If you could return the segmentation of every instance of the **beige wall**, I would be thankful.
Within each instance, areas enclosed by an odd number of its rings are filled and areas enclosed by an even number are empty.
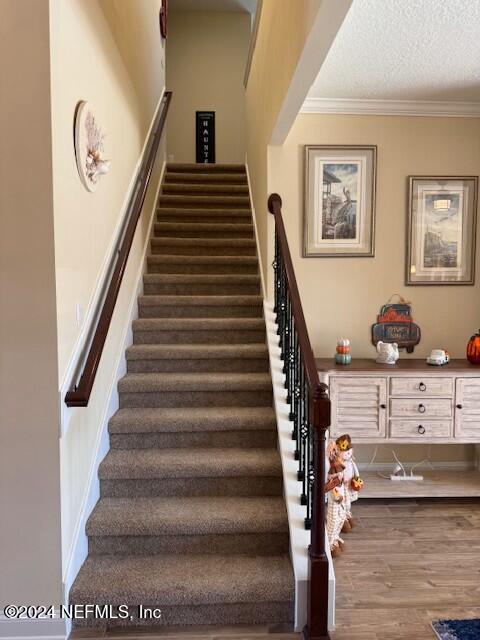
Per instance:
[[[44,605],[61,602],[60,497],[58,438],[59,428],[57,389],[57,348],[51,153],[48,2],[44,0],[1,0],[0,5],[0,136],[1,142],[0,165],[0,510],[0,604],[23,603]]]
[[[76,321],[76,304],[80,304],[85,316],[90,305],[116,229],[121,219],[126,194],[144,143],[147,126],[145,120],[148,113],[148,127],[165,81],[157,81],[155,99],[146,92],[139,92],[134,84],[98,0],[50,0],[51,14],[51,77],[56,269],[58,307],[59,377],[62,382],[81,330]],[[88,193],[79,180],[74,153],[72,131],[75,107],[80,100],[90,100],[106,135],[105,155],[112,160],[109,174],[102,178],[96,193]],[[158,66],[158,59],[163,57],[157,21],[139,38],[148,41],[151,53],[151,65],[143,70],[146,82]],[[158,9],[158,0],[138,3],[137,11],[145,20],[154,8]],[[128,0],[120,6],[130,11],[132,5]],[[121,17],[114,13],[118,23]],[[104,7],[110,4],[104,0]]]
[[[245,93],[243,83],[250,36],[250,14],[237,12],[205,12],[170,12],[167,44],[167,56],[168,60],[167,79],[168,88],[173,91],[172,107],[168,125],[168,156],[174,156],[174,162],[195,162],[195,111],[200,110],[212,110],[216,112],[216,163],[245,163]]]
[[[446,346],[454,357],[464,357],[467,340],[480,323],[480,277],[478,259],[476,286],[404,287],[406,218],[407,214],[407,176],[411,174],[438,175],[478,175],[480,170],[480,119],[326,115],[300,114],[283,147],[271,147],[269,151],[269,191],[279,191],[283,200],[283,215],[312,345],[316,356],[329,357],[333,355],[337,337],[344,336],[351,338],[353,357],[375,357],[375,351],[370,342],[370,329],[380,308],[396,291],[412,302],[414,318],[422,330],[422,340],[411,356],[402,351],[401,358],[426,356],[432,348]],[[375,258],[302,258],[304,144],[374,144],[378,145]],[[431,455],[437,460],[472,460],[472,446],[433,446]],[[397,447],[404,460],[420,460],[426,457],[427,447]],[[391,461],[392,455],[389,448],[380,450],[378,461]],[[359,460],[369,460],[372,447],[360,447]],[[272,279],[269,271],[270,291]]]
[[[159,14],[160,0],[98,0],[110,27],[111,31],[137,95],[138,103],[142,118],[141,123],[144,134],[150,125],[152,113],[157,104],[159,95],[165,85],[165,59],[164,52],[165,40],[161,40],[159,34]]]
[[[246,102],[247,156],[259,241],[260,254],[265,278],[270,262],[268,252],[268,214],[266,206],[267,196],[267,150],[276,121],[308,34],[321,4],[321,0],[263,0],[256,44],[246,90]]]
[[[164,52],[160,40],[158,21],[159,0],[50,0],[53,166],[59,379],[61,389],[70,382],[69,365],[76,361],[82,328],[76,324],[76,303],[81,304],[85,317],[92,303],[123,215],[126,198],[142,152],[148,130],[164,86]],[[107,404],[118,364],[124,358],[123,339],[128,327],[131,304],[135,304],[135,288],[153,209],[153,199],[165,157],[165,143],[160,149],[148,196],[137,229],[120,293],[88,407],[69,410],[68,432],[60,439],[62,502],[62,548],[64,573],[68,568],[92,472],[101,431],[107,416]],[[105,155],[112,160],[110,172],[102,178],[96,193],[87,193],[78,176],[74,152],[72,130],[75,107],[79,100],[90,100],[96,111],[99,122],[106,134]]]

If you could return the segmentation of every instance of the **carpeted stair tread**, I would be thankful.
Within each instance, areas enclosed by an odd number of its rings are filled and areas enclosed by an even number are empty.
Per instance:
[[[159,272],[163,269],[165,273],[216,273],[221,274],[236,273],[240,273],[244,271],[248,273],[258,274],[258,263],[255,256],[193,256],[161,255],[157,255],[148,256],[147,261],[149,272]]]
[[[281,465],[278,452],[274,449],[212,448],[196,448],[192,449],[133,449],[129,450],[115,449],[110,449],[106,456],[99,466],[99,476],[101,480],[169,478],[190,478],[255,477],[270,477],[281,476]]]
[[[245,173],[241,173],[227,172],[223,173],[219,172],[196,172],[198,173],[183,171],[185,172],[175,172],[175,170],[170,170],[165,173],[165,184],[176,183],[196,183],[219,184],[223,183],[232,184],[247,184],[247,178]]]
[[[217,306],[221,307],[242,306],[248,305],[259,307],[263,307],[263,299],[261,295],[225,295],[211,296],[193,295],[177,296],[155,295],[143,295],[139,296],[139,300],[143,304],[175,306],[180,305],[185,306],[189,305],[194,306]]]
[[[241,358],[249,359],[251,358],[268,357],[268,350],[266,344],[260,343],[251,343],[247,344],[224,345],[212,344],[191,344],[171,345],[157,344],[133,345],[127,348],[126,353],[127,360],[139,360],[158,359],[162,358],[169,359],[191,359],[195,360],[202,359]]]
[[[86,529],[87,535],[104,536],[124,536],[218,534],[266,532],[281,532],[288,531],[284,499],[280,497],[203,497],[183,497],[101,498],[87,522]]]
[[[276,421],[273,407],[208,407],[150,408],[128,408],[120,409],[110,418],[109,427],[109,433],[151,433],[160,432],[167,433],[184,432],[254,430],[271,430],[276,428]]]
[[[258,331],[265,328],[265,324],[263,318],[141,318],[133,321],[133,329],[140,331],[193,331],[198,330],[214,332],[220,330],[245,331]]]
[[[152,253],[157,254],[198,255],[255,255],[256,247],[254,238],[231,238],[227,239],[221,238],[167,238],[151,237],[151,243]]]
[[[287,602],[294,598],[291,562],[287,556],[260,557],[191,555],[187,556],[171,554],[152,556],[90,556],[84,564],[71,591],[71,603],[92,602],[115,604],[172,606],[232,603]]]
[[[201,184],[197,183],[192,184],[186,183],[176,183],[168,181],[162,188],[162,194],[193,195],[197,194],[204,195],[248,195],[248,185],[244,184],[215,184],[205,183]]]
[[[218,208],[232,206],[238,208],[239,206],[244,207],[249,206],[250,202],[248,195],[214,195],[186,194],[176,195],[162,194],[159,198],[160,205],[193,207],[200,206]]]
[[[144,275],[144,283],[174,283],[185,284],[189,283],[194,284],[210,284],[214,285],[223,284],[260,284],[260,276],[257,274],[223,274],[219,275],[215,274],[170,274],[148,273]]]
[[[119,393],[153,393],[187,391],[209,391],[270,390],[272,386],[270,375],[266,373],[212,373],[129,373],[119,380],[118,385]]]
[[[245,165],[239,164],[226,164],[222,163],[212,164],[190,163],[168,163],[166,168],[168,173],[172,172],[181,173],[211,174],[232,173],[241,174],[246,176],[246,170]]]
[[[171,222],[163,222],[156,222],[154,226],[154,232],[159,235],[176,233],[178,235],[173,236],[169,235],[169,237],[182,237],[184,233],[188,237],[203,237],[209,234],[213,234],[220,235],[225,238],[242,234],[246,236],[253,235],[254,230],[252,222],[227,223],[221,222],[208,223],[204,222],[181,222],[177,221]]]
[[[182,219],[186,217],[194,219],[202,219],[206,217],[212,222],[216,220],[221,220],[226,217],[245,222],[252,222],[252,214],[250,208],[229,208],[225,209],[203,208],[198,209],[194,208],[180,208],[163,206],[157,208],[156,212],[157,218],[162,217],[167,217],[173,219]]]

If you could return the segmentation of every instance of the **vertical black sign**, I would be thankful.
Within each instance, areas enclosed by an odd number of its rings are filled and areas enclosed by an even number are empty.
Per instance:
[[[196,111],[196,163],[215,163],[215,112],[207,111]]]

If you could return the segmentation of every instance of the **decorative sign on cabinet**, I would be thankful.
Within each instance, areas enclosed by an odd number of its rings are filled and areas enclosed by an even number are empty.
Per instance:
[[[348,366],[337,365],[330,359],[317,359],[317,366],[321,380],[329,385],[332,415],[331,436],[335,437],[348,432],[356,442],[373,443],[480,443],[480,367],[471,364],[465,360],[453,360],[447,365],[437,368],[427,365],[424,360],[411,359],[399,360],[396,365],[383,365],[367,359],[356,359]]]

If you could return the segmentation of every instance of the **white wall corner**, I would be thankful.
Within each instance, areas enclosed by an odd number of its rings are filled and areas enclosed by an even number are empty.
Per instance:
[[[261,284],[262,295],[265,300],[267,296],[267,292],[262,265],[263,265],[261,250],[259,240],[257,223],[256,212],[254,205],[248,163],[248,157],[246,154],[245,159],[245,163],[247,178],[248,188],[254,226],[255,238],[256,242],[257,254],[259,262],[259,269]]]
[[[69,633],[65,619],[60,618],[30,619],[9,619],[3,613],[0,617],[0,640],[65,640]]]
[[[308,547],[310,543],[310,532],[305,529],[303,525],[306,514],[305,507],[300,504],[301,489],[302,485],[297,479],[298,462],[294,459],[295,444],[292,438],[292,423],[289,419],[289,406],[286,401],[285,377],[283,373],[283,365],[280,355],[280,351],[276,320],[272,303],[264,302],[264,311],[267,333],[267,340],[274,397],[274,407],[276,415],[278,434],[278,444],[283,473],[284,493],[286,503],[290,536],[290,552],[294,574],[295,584],[295,631],[301,632],[306,622],[308,577]],[[326,540],[326,548],[329,561],[329,581],[328,624],[329,630],[333,631],[335,627],[335,574],[328,543]]]
[[[277,145],[283,144],[321,68],[343,22],[349,10],[353,0],[323,0],[308,34],[278,116],[272,134],[270,144]]]
[[[125,375],[126,371],[125,351],[133,342],[132,322],[138,318],[138,309],[137,300],[143,291],[143,276],[146,270],[147,260],[153,226],[155,221],[155,212],[167,162],[164,160],[153,203],[153,207],[149,220],[149,226],[142,252],[142,257],[139,268],[135,277],[135,289],[124,322],[123,333],[105,406],[94,448],[94,452],[79,516],[77,520],[71,547],[69,551],[63,577],[64,604],[68,603],[68,594],[75,578],[88,553],[88,540],[85,530],[87,520],[100,496],[98,473],[98,468],[109,449],[108,423],[112,415],[118,410],[119,402],[117,386],[119,379]],[[76,408],[78,412],[84,408]]]

